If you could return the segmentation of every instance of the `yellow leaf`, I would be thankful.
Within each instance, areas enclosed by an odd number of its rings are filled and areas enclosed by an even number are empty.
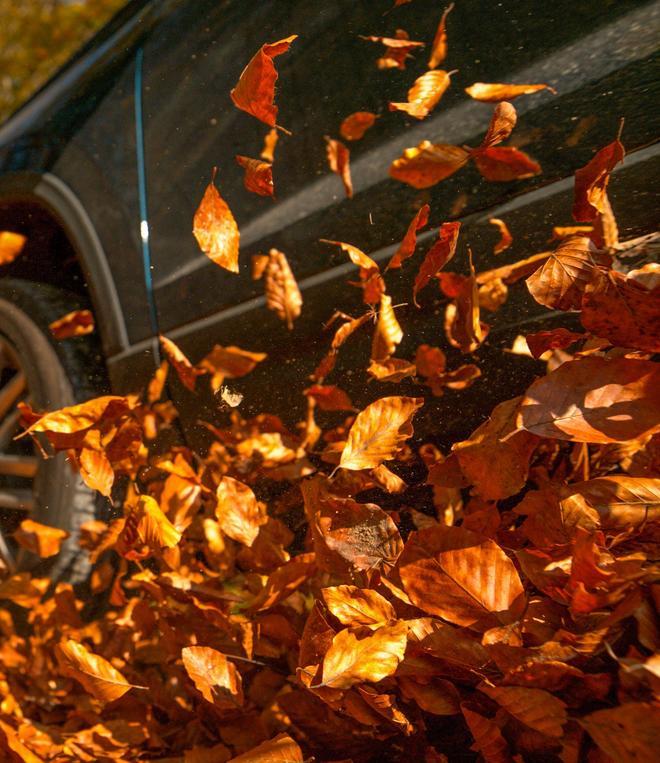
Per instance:
[[[267,521],[266,513],[248,486],[230,477],[225,476],[218,486],[217,491],[216,517],[220,523],[222,531],[231,538],[249,547],[251,547],[259,532],[259,527]]]
[[[373,629],[384,625],[397,618],[392,605],[384,597],[375,591],[368,589],[363,589],[350,585],[342,585],[323,589],[321,593],[326,604],[331,613],[344,625],[352,626],[363,625]]]
[[[183,665],[196,687],[207,701],[223,709],[235,709],[243,703],[242,683],[241,677],[233,663],[229,661],[225,655],[209,647],[199,646],[183,647],[182,654]]]
[[[88,692],[102,702],[111,702],[121,697],[133,687],[107,660],[91,652],[83,645],[70,639],[56,645],[55,652],[58,662],[63,673],[76,679],[84,688]]]

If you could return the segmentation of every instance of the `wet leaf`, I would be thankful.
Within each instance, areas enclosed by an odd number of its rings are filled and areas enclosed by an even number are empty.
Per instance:
[[[236,162],[245,170],[244,179],[244,185],[247,190],[262,196],[274,196],[274,188],[272,174],[272,164],[267,162],[240,155],[236,155]]]
[[[56,340],[62,340],[74,337],[86,335],[92,333],[95,328],[94,319],[90,310],[77,310],[69,313],[49,324],[49,329]]]
[[[522,95],[531,94],[546,89],[556,95],[556,91],[547,84],[532,84],[526,85],[504,84],[494,84],[490,83],[476,82],[472,86],[465,88],[465,92],[471,97],[476,100],[493,103],[503,101],[509,101]]]
[[[215,185],[216,170],[214,168],[212,178],[195,213],[193,223],[193,233],[201,250],[216,264],[234,273],[239,273],[238,257],[239,253],[239,230],[232,213],[227,204],[220,195]]]
[[[367,111],[359,111],[351,114],[344,119],[340,126],[340,133],[343,139],[352,141],[360,140],[364,135],[373,125],[378,117],[374,113]]]
[[[206,700],[221,709],[234,710],[243,705],[243,697],[241,677],[236,668],[225,655],[212,648],[203,646],[192,646],[183,648],[181,655],[184,667],[198,690]]]

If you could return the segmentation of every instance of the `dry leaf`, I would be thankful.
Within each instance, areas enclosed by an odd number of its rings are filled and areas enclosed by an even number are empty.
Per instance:
[[[360,39],[383,44],[386,48],[382,57],[377,60],[377,65],[379,69],[385,69],[394,68],[405,69],[405,63],[407,59],[412,57],[410,52],[417,48],[424,47],[424,42],[411,41],[406,31],[401,29],[397,29],[395,38],[375,36],[364,36],[360,35]]]
[[[72,311],[61,318],[49,324],[49,329],[56,340],[62,340],[74,337],[86,335],[92,333],[95,328],[93,315],[89,309]]]
[[[447,72],[443,70],[433,70],[425,73],[415,80],[407,95],[407,102],[389,102],[389,111],[403,111],[418,119],[423,119],[433,110],[444,94],[450,84],[452,72]]]
[[[432,144],[428,140],[424,140],[416,147],[404,149],[403,156],[393,162],[389,171],[391,177],[419,189],[428,188],[448,177],[465,165],[470,157],[470,153],[462,147],[444,144]]]
[[[264,144],[260,156],[261,159],[272,164],[274,160],[275,149],[279,138],[279,134],[276,128],[272,127],[264,138]]]
[[[456,249],[461,223],[457,222],[442,223],[438,233],[438,238],[427,252],[416,276],[413,288],[413,301],[418,308],[417,295],[429,282],[454,256]]]
[[[500,234],[500,239],[495,246],[493,252],[494,254],[498,254],[508,249],[513,241],[513,238],[506,224],[503,220],[496,218],[490,218],[489,223],[496,226]]]
[[[274,196],[274,188],[272,174],[272,164],[266,162],[240,155],[236,155],[236,162],[245,170],[244,179],[244,185],[247,190],[262,196]]]
[[[339,176],[343,184],[347,198],[352,198],[353,194],[353,189],[350,170],[350,151],[341,141],[325,136],[326,144],[326,151],[328,163],[330,170]]]
[[[268,520],[262,505],[257,500],[250,487],[226,475],[219,483],[216,493],[217,500],[215,513],[223,532],[231,538],[249,547],[253,544],[259,532],[259,528]]]
[[[9,264],[16,259],[23,249],[27,241],[27,237],[19,233],[7,231],[0,231],[0,266]]]
[[[414,254],[417,242],[417,232],[426,226],[428,223],[430,208],[428,204],[424,204],[417,212],[411,221],[404,237],[397,250],[388,263],[386,270],[400,268],[403,262]]]
[[[183,664],[189,676],[205,700],[213,704],[220,709],[235,710],[243,704],[243,697],[241,677],[236,668],[225,655],[212,648],[203,646],[190,646],[183,649],[181,653]]]
[[[173,341],[162,335],[159,338],[161,346],[169,362],[176,372],[179,379],[184,386],[191,391],[194,391],[197,377],[199,373],[184,354]]]
[[[548,692],[539,689],[510,686],[492,686],[485,684],[480,684],[479,689],[494,700],[515,718],[536,731],[551,737],[562,737],[564,733],[563,726],[568,720],[565,703]]]
[[[55,654],[61,670],[64,674],[73,678],[80,682],[86,691],[102,702],[106,703],[114,701],[122,696],[133,687],[107,660],[89,651],[84,645],[68,638],[55,646]]]
[[[377,115],[371,112],[365,111],[358,111],[347,116],[342,122],[339,130],[343,139],[352,141],[359,140],[363,137],[367,130],[371,128],[377,119]]]
[[[228,763],[303,763],[303,755],[301,750],[297,743],[287,734],[280,734],[269,741],[263,743],[245,753],[231,759]]]
[[[353,410],[353,405],[348,394],[338,387],[333,385],[316,385],[304,390],[304,394],[313,399],[321,410],[328,411],[340,411]]]
[[[660,711],[656,705],[643,702],[629,702],[616,707],[601,709],[579,719],[578,721],[609,759],[623,763],[653,763],[657,758],[657,730],[660,723]]]
[[[371,356],[371,360],[379,363],[384,361],[392,355],[396,348],[403,338],[403,332],[394,312],[391,302],[391,298],[387,295],[383,294],[380,299],[380,304],[377,321],[372,343]]]
[[[130,515],[130,525],[135,527],[138,538],[151,549],[156,550],[175,547],[181,539],[182,535],[169,520],[153,497],[146,495],[140,495],[137,500],[136,506]],[[129,525],[129,519],[126,524]]]
[[[471,97],[476,100],[493,103],[503,101],[509,101],[519,96],[538,92],[546,89],[556,95],[556,90],[546,84],[531,84],[527,85],[499,84],[476,82],[472,86],[465,88],[465,92]]]
[[[397,619],[395,611],[389,601],[375,591],[368,589],[361,589],[351,585],[341,585],[333,587],[324,588],[321,592],[323,599],[331,613],[344,625],[351,626],[365,626],[375,630]]]
[[[42,558],[49,558],[59,553],[62,543],[69,535],[69,533],[58,528],[47,526],[30,519],[25,519],[20,524],[19,528],[15,531],[14,536],[15,541],[22,547]]]
[[[473,152],[472,157],[478,170],[485,179],[491,182],[509,182],[515,180],[520,180],[535,176],[541,172],[541,168],[539,164],[525,153],[516,148],[510,147],[493,147]]]
[[[530,334],[523,338],[533,358],[540,359],[547,351],[555,349],[564,349],[570,346],[577,341],[585,338],[585,334],[579,334],[561,327],[559,328]]]
[[[461,710],[475,742],[471,749],[479,752],[487,763],[510,763],[511,758],[506,741],[496,723],[492,720],[471,709],[466,703],[461,703]]]
[[[285,254],[275,249],[270,249],[269,257],[265,272],[265,282],[266,302],[269,309],[274,311],[281,320],[285,322],[290,331],[293,327],[293,322],[300,315],[303,301],[300,291]]]
[[[573,210],[573,217],[578,222],[594,222],[599,215],[607,211],[607,190],[610,174],[616,165],[623,160],[625,153],[624,147],[618,139],[599,151],[586,166],[575,171],[575,194]]]
[[[434,69],[445,60],[447,53],[447,40],[446,25],[447,17],[454,7],[453,1],[443,12],[442,16],[436,31],[432,46],[431,56],[428,63],[429,69]]]
[[[252,352],[233,346],[224,347],[216,344],[208,355],[203,358],[198,365],[198,370],[208,372],[211,376],[210,384],[213,391],[217,392],[221,387],[225,379],[231,379],[243,377],[252,371],[256,366],[267,358],[267,353]]]

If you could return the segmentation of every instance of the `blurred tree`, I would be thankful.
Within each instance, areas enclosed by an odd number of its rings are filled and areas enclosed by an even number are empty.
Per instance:
[[[84,42],[124,4],[127,0],[0,0],[0,115],[1,122],[15,110],[61,66],[65,63]]]

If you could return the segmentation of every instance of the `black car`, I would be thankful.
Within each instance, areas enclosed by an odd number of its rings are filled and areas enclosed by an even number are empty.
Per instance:
[[[337,249],[319,240],[349,241],[379,261],[391,256],[418,207],[429,202],[431,227],[419,237],[424,249],[442,221],[461,219],[461,240],[471,246],[478,272],[546,250],[552,225],[571,225],[572,173],[615,137],[623,116],[626,157],[609,186],[622,239],[650,232],[657,222],[652,196],[657,184],[658,94],[654,68],[660,29],[660,3],[634,0],[506,0],[499,4],[460,0],[449,16],[447,69],[458,69],[438,108],[422,122],[387,110],[388,101],[402,101],[414,78],[423,72],[442,8],[436,0],[418,0],[395,7],[393,0],[133,0],[0,129],[0,230],[19,232],[28,238],[23,254],[0,270],[0,510],[7,530],[29,512],[45,522],[73,529],[95,511],[91,495],[72,474],[63,457],[38,461],[25,440],[13,441],[19,418],[15,403],[28,398],[36,409],[55,409],[110,390],[120,393],[142,390],[160,359],[158,334],[172,338],[196,363],[215,343],[268,353],[268,361],[235,386],[245,395],[241,412],[248,416],[268,409],[292,425],[304,415],[304,382],[327,349],[331,335],[322,326],[337,309],[355,316],[364,311],[359,290],[346,284],[356,270]],[[539,175],[516,182],[488,183],[470,166],[431,188],[418,190],[387,176],[391,162],[421,140],[477,146],[488,124],[493,105],[470,100],[463,89],[475,82],[547,83],[556,88],[516,100],[519,121],[510,143],[523,148],[543,167]],[[516,335],[567,320],[543,310],[520,288],[498,312],[488,316],[490,336],[478,353],[483,375],[469,390],[436,398],[432,420],[422,423],[441,447],[471,432],[498,402],[518,394],[541,368],[536,361],[506,353]],[[258,156],[268,127],[233,106],[229,93],[247,62],[262,44],[294,35],[300,35],[287,54],[277,58],[279,121],[291,134],[280,137],[274,165],[276,201],[246,191],[235,155]],[[219,268],[201,252],[191,232],[192,218],[215,165],[219,187],[241,230],[240,275]],[[408,334],[398,353],[404,358],[421,342],[444,346],[454,366],[466,360],[443,342],[441,296],[436,288],[422,295],[420,311],[410,303],[409,270],[388,273],[388,284]],[[263,286],[250,278],[250,256],[274,247],[286,253],[306,304],[292,332],[264,305]],[[355,197],[346,199],[339,178],[328,170],[324,135],[337,136],[342,119],[361,109],[380,115],[363,139],[350,144]],[[208,430],[198,422],[226,416],[210,393],[193,395],[170,376],[168,392],[181,412],[182,433],[192,447],[203,447]],[[361,352],[359,337],[335,376],[359,407],[380,395],[421,391],[410,379],[397,388],[366,379]],[[362,37],[394,34],[399,27],[426,45],[400,68],[378,69],[384,47]],[[55,343],[47,325],[78,306],[91,306],[96,322],[96,334]],[[498,234],[488,219],[504,218],[515,239],[499,258],[491,253]],[[450,266],[466,272],[465,250]]]

